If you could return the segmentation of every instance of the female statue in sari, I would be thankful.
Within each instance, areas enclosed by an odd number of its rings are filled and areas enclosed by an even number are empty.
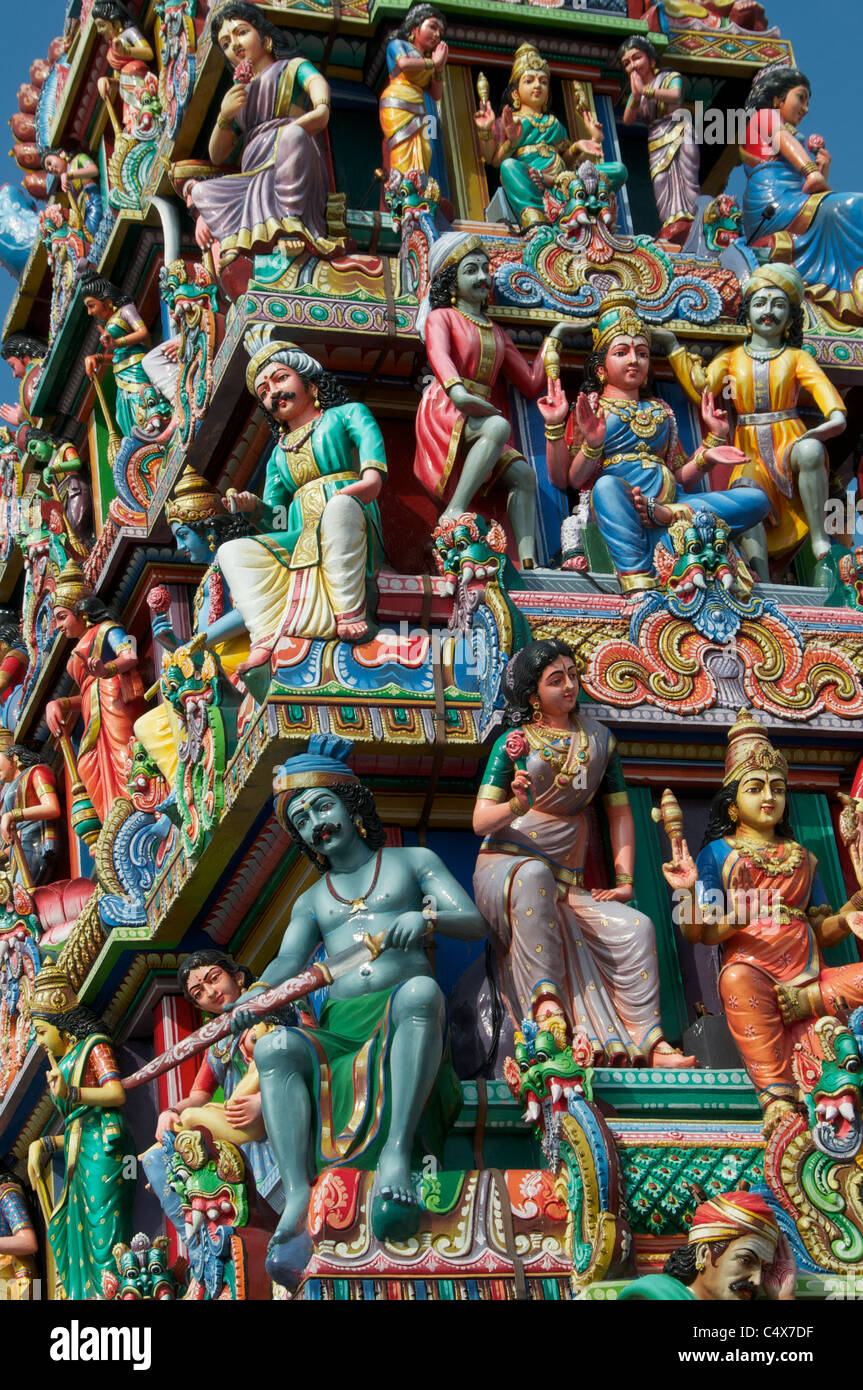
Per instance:
[[[143,685],[138,671],[135,643],[100,600],[91,594],[78,567],[70,561],[58,579],[54,595],[54,620],[58,628],[76,643],[66,668],[79,690],[79,695],[50,701],[45,709],[48,728],[56,736],[70,732],[81,717],[84,728],[77,756],[78,772],[98,817],[102,823],[116,798],[126,795],[127,749],[136,719],[143,713]]]
[[[130,1242],[135,1183],[128,1175],[128,1161],[137,1151],[121,1111],[125,1096],[110,1038],[100,1020],[80,1005],[68,978],[58,969],[46,965],[37,976],[31,1011],[34,1031],[51,1064],[47,1078],[52,1100],[63,1122],[62,1134],[43,1137],[29,1144],[27,1173],[43,1207],[49,1240],[66,1300],[100,1299],[102,1270],[115,1270],[112,1253],[115,1244]],[[64,1154],[64,1182],[58,1199],[54,1201],[42,1173],[56,1152]]]
[[[447,186],[445,158],[437,113],[437,103],[442,96],[444,71],[448,53],[443,37],[446,27],[445,17],[432,4],[420,3],[410,8],[396,36],[387,46],[387,66],[390,79],[380,98],[380,122],[384,137],[384,167],[387,171],[395,169],[405,174],[417,170],[432,175],[445,195]]]
[[[97,31],[109,44],[107,60],[114,76],[99,78],[98,90],[105,102],[116,134],[120,130],[111,100],[113,90],[117,87],[122,103],[122,130],[135,140],[154,140],[159,132],[158,119],[161,113],[156,73],[148,66],[155,59],[153,49],[141,31],[134,23],[131,14],[119,0],[93,0],[92,21]]]
[[[88,273],[81,281],[83,301],[87,314],[98,325],[102,351],[85,357],[85,371],[92,381],[97,375],[103,363],[111,362],[116,389],[114,412],[120,434],[128,438],[137,422],[137,410],[142,389],[150,386],[150,381],[143,363],[150,341],[150,334],[139,311],[129,296],[104,277]]]
[[[475,902],[488,922],[498,954],[504,999],[516,1025],[528,1012],[537,987],[551,982],[562,1000],[570,1027],[587,1031],[600,1064],[630,1061],[660,1067],[692,1067],[695,1060],[674,1050],[665,1039],[660,1018],[659,983],[653,922],[643,913],[627,905],[634,894],[634,824],[614,738],[604,726],[575,713],[579,689],[574,653],[563,641],[533,641],[512,658],[503,677],[508,719],[517,728],[497,739],[485,772],[474,813],[473,830],[484,837],[473,880]],[[583,885],[589,833],[587,809],[598,794],[602,799],[608,820],[615,870],[615,887],[590,893]]]
[[[629,80],[630,92],[623,114],[624,125],[630,125],[639,120],[647,123],[650,175],[661,225],[659,237],[682,246],[691,231],[700,192],[699,153],[689,112],[682,108],[683,82],[680,74],[671,70],[660,71],[658,53],[650,40],[642,36],[631,36],[619,47],[618,56]]]
[[[745,104],[750,114],[741,154],[747,181],[743,201],[743,222],[747,240],[756,248],[768,251],[772,259],[792,262],[808,286],[811,298],[837,323],[857,325],[863,323],[863,193],[835,194],[827,183],[832,159],[820,136],[811,135],[805,147],[796,130],[807,114],[812,91],[807,77],[795,67],[776,62],[758,71]]]
[[[242,252],[268,249],[277,238],[286,236],[320,255],[332,254],[338,244],[327,237],[325,215],[328,181],[323,150],[318,138],[329,122],[330,92],[327,82],[308,61],[288,46],[285,34],[264,18],[258,5],[242,0],[231,0],[217,9],[209,25],[213,43],[234,70],[234,84],[226,94],[209,145],[209,157],[214,165],[228,164],[239,139],[243,141],[241,173],[197,182],[188,194],[199,215],[195,238],[203,250],[218,242],[219,263],[226,264]]]

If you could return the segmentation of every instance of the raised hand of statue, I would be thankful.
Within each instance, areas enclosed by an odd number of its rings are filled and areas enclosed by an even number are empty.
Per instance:
[[[724,440],[729,439],[730,429],[727,411],[717,405],[713,392],[706,390],[702,392],[701,403],[701,417],[709,433],[713,434]]]
[[[23,421],[23,416],[20,407],[4,404],[0,406],[0,416],[6,423],[18,427]]]
[[[240,111],[245,107],[248,99],[248,87],[240,83],[234,83],[223,99],[220,110],[220,115],[226,122],[235,120]]]
[[[237,1097],[233,1096],[227,1100],[225,1107],[226,1116],[231,1125],[241,1128],[248,1128],[262,1116],[262,1101],[260,1093],[255,1093]]]
[[[630,87],[632,96],[639,99],[643,96],[645,89],[645,85],[643,79],[637,71],[633,70],[629,73]]]
[[[448,46],[444,41],[440,41],[436,46],[431,55],[433,65],[436,75],[441,75],[448,59]]]
[[[673,835],[671,839],[672,858],[670,862],[661,864],[663,875],[673,891],[693,890],[698,880],[698,872],[685,839],[682,835]]]
[[[773,1262],[763,1273],[763,1287],[767,1298],[772,1301],[794,1301],[796,1293],[796,1263],[788,1239],[784,1234],[780,1234]]]
[[[576,422],[583,440],[593,449],[599,449],[604,444],[607,428],[606,421],[599,408],[599,398],[597,392],[586,393],[580,393],[576,401]]]
[[[863,799],[839,793],[839,799],[843,806],[839,820],[839,834],[851,860],[859,886],[863,887]]]
[[[530,775],[525,769],[518,769],[511,784],[511,797],[517,801],[523,815],[530,809],[532,792],[532,780]]]
[[[67,1098],[68,1088],[65,1079],[56,1064],[52,1062],[52,1065],[46,1073],[48,1087],[53,1097],[57,1100],[61,1101]]]
[[[480,130],[491,130],[494,126],[496,119],[493,109],[489,101],[485,100],[481,105],[475,114],[474,118],[476,126]]]
[[[510,105],[508,104],[503,107],[501,117],[502,125],[505,136],[512,146],[517,146],[522,132],[522,122],[514,114]]]
[[[538,399],[537,404],[544,421],[548,425],[558,425],[564,423],[568,417],[569,411],[569,402],[558,377],[554,379],[548,378],[546,394]]]
[[[387,932],[382,949],[399,949],[406,951],[416,948],[422,944],[426,937],[428,931],[429,923],[420,911],[408,911],[401,914]]]

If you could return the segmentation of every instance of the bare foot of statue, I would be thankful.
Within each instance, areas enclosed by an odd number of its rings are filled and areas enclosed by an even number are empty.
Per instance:
[[[356,645],[366,640],[370,635],[370,630],[368,622],[364,617],[346,616],[336,618],[336,632],[340,639],[351,644]]]
[[[416,1234],[419,1229],[421,1218],[421,1210],[417,1200],[411,1176],[410,1158],[400,1146],[386,1145],[381,1154],[373,1188],[372,1211],[372,1230],[377,1240],[403,1241]]]
[[[242,676],[247,672],[258,668],[262,666],[272,658],[272,649],[268,646],[256,646],[251,649],[249,655],[236,669],[238,675]]]
[[[299,1284],[313,1252],[313,1244],[307,1228],[308,1191],[298,1189],[288,1201],[276,1229],[269,1242],[266,1261],[266,1270],[270,1277],[293,1293]]]
[[[665,527],[672,522],[674,515],[673,511],[667,505],[654,501],[652,508],[648,505],[651,500],[645,496],[637,486],[632,489],[632,500],[637,512],[640,523],[646,529],[656,527]]]
[[[685,1069],[696,1068],[698,1064],[695,1057],[686,1055],[674,1048],[665,1040],[660,1040],[651,1051],[650,1064],[653,1068],[670,1069]]]

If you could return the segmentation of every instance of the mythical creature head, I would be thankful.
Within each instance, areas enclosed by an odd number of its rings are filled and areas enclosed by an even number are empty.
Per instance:
[[[861,1093],[863,1089],[863,1059],[860,1052],[863,1039],[863,1009],[855,1009],[847,1026],[834,1017],[823,1017],[813,1025],[822,1056],[818,1058],[802,1044],[798,1044],[793,1059],[794,1072],[804,1094],[814,1145],[823,1153],[833,1158],[847,1160],[855,1157],[863,1145],[863,1116],[861,1112]]]

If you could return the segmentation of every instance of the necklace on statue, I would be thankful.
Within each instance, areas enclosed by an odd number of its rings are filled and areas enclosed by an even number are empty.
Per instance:
[[[571,774],[564,771],[564,767],[569,758],[572,740],[572,732],[557,730],[538,722],[525,727],[528,738],[542,759],[555,771],[554,781],[556,786],[564,788],[572,784],[573,778]],[[586,767],[590,759],[588,736],[581,724],[577,722],[578,745],[575,758],[582,768]],[[565,740],[562,747],[554,745],[562,740]]]
[[[740,854],[745,856],[751,863],[770,876],[778,876],[790,874],[800,865],[806,852],[801,845],[789,841],[759,842],[750,841],[742,837],[735,837],[733,842]]]
[[[374,873],[370,885],[359,897],[351,899],[341,896],[332,885],[330,872],[326,874],[325,881],[327,888],[334,899],[340,903],[350,907],[350,917],[359,913],[368,911],[367,900],[374,890],[378,880],[381,866],[383,849],[377,850]]]
[[[786,349],[787,344],[783,344],[776,348],[768,349],[753,348],[750,344],[744,343],[744,350],[748,356],[757,361],[767,361],[772,360],[781,355]]]
[[[473,314],[460,306],[457,306],[461,316],[480,328],[489,328],[492,326],[490,320]]]

